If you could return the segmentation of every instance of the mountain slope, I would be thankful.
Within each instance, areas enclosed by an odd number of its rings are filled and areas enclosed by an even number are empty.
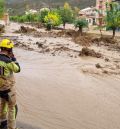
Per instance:
[[[54,7],[63,6],[63,5],[66,1],[66,0],[6,0],[6,4],[8,8],[10,8],[14,9],[14,13],[20,13],[24,12],[24,11],[27,5],[28,6],[30,7],[28,8],[40,9],[38,8],[45,7]],[[84,8],[90,6],[95,6],[96,0],[67,0],[67,2],[71,5],[74,6],[76,6],[80,8]]]

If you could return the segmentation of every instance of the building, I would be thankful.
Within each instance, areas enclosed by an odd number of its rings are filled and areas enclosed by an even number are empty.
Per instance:
[[[106,15],[106,11],[108,7],[107,8],[106,3],[109,3],[114,1],[115,2],[120,2],[120,0],[96,0],[96,7],[88,7],[84,9],[80,10],[79,15],[80,18],[84,18],[88,21],[89,25],[89,27],[92,26],[96,25],[100,26],[104,26],[105,22],[104,20],[103,20]]]
[[[89,25],[89,26],[96,25],[96,8],[94,7],[87,7],[87,8],[80,10],[79,15],[81,18],[84,18],[88,21]]]
[[[10,24],[9,15],[8,13],[4,13],[3,19],[4,23],[4,25],[9,25]]]
[[[107,8],[106,3],[109,3],[113,1],[111,0],[96,0],[96,8],[97,12],[96,17],[96,22],[99,26],[100,25],[104,24],[104,20],[103,19],[106,15],[106,10]]]
[[[31,14],[36,14],[37,12],[37,10],[31,9],[30,10],[25,12],[26,15]]]
[[[111,0],[96,0],[96,9],[97,9],[103,12],[103,14],[106,10],[106,3],[108,2],[109,3],[113,1]]]

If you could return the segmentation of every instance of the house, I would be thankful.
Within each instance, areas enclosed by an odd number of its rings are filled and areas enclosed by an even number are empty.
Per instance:
[[[96,0],[96,7],[88,7],[84,9],[80,10],[79,15],[80,18],[84,18],[88,21],[89,25],[89,26],[98,25],[104,25],[105,24],[104,20],[103,20],[106,15],[107,6],[106,5],[107,1],[109,3],[115,1],[119,2],[117,1],[119,0]]]
[[[88,21],[89,25],[89,26],[96,25],[96,8],[94,7],[87,7],[87,8],[80,10],[79,15],[79,17],[84,18]]]
[[[26,15],[31,14],[36,14],[37,12],[37,10],[31,9],[25,12]]]
[[[48,8],[42,8],[41,7],[40,12],[45,11],[50,11],[50,9]]]
[[[98,12],[96,16],[96,23],[99,25],[105,24],[103,19],[106,15],[106,12],[107,8],[106,3],[109,3],[113,1],[111,0],[96,0],[96,10],[98,10]]]

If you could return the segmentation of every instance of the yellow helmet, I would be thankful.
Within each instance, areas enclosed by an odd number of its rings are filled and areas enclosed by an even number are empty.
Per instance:
[[[14,44],[11,40],[7,39],[3,39],[0,43],[0,49],[1,47],[10,49],[14,47]]]

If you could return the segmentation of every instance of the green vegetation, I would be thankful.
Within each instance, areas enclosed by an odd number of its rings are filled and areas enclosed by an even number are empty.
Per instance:
[[[73,23],[75,19],[75,15],[76,17],[78,13],[78,9],[76,7],[73,11],[72,9],[68,3],[66,3],[63,5],[65,6],[57,9],[55,9],[49,10],[48,8],[44,8],[39,11],[39,12],[35,14],[29,13],[23,14],[25,15],[12,16],[11,15],[10,20],[17,22],[22,22],[20,23],[27,22],[40,22],[46,25],[48,29],[49,28],[56,26],[60,26],[58,25],[63,24],[63,25],[65,29],[65,24],[68,23]]]
[[[35,14],[27,14],[29,15],[25,15],[11,16],[10,19],[11,21],[23,23],[26,22],[35,22],[39,21],[39,16]]]
[[[83,28],[88,27],[88,22],[84,19],[77,19],[74,24],[76,28],[79,28],[78,32],[79,31],[82,36],[83,32]]]
[[[106,26],[107,28],[111,28],[113,32],[113,34],[112,38],[116,37],[115,36],[115,33],[117,28],[120,27],[120,5],[118,3],[110,2],[112,3],[105,5],[108,7],[107,11],[106,22]]]
[[[82,28],[87,26],[87,22],[86,21],[82,19],[80,20],[76,20],[78,16],[79,9],[76,7],[72,9],[72,7],[66,2],[64,5],[64,7],[52,9],[50,10],[47,8],[42,8],[39,12],[35,14],[29,13],[27,13],[23,15],[16,16],[12,16],[11,15],[10,20],[17,22],[22,22],[20,23],[29,22],[39,22],[44,24],[47,29],[47,30],[51,30],[53,27],[58,26],[61,24],[63,24],[65,30],[65,27],[66,23],[74,23],[75,19],[76,21],[75,24],[75,26],[79,28],[79,32],[80,30],[82,35]]]
[[[48,8],[44,8],[40,10],[39,17],[39,22],[40,20],[43,24],[44,22],[45,15],[46,17],[50,11]]]
[[[4,11],[5,7],[5,0],[0,0],[0,18],[4,17],[3,16]]]
[[[74,23],[75,27],[78,28],[81,35],[83,34],[83,28],[88,26],[88,22],[84,19],[78,19],[78,15],[79,9],[76,7],[73,8],[66,2],[63,7],[53,8],[55,9],[42,8],[39,12],[34,14],[30,13],[27,13],[23,15],[13,16],[10,17],[10,18],[12,21],[24,23],[25,22],[39,22],[45,25],[48,31],[49,30],[50,30],[56,26],[60,26],[58,25],[63,24],[65,30],[65,27],[66,23]],[[101,36],[102,38],[102,29],[106,27],[107,28],[111,28],[113,31],[113,38],[115,37],[115,33],[117,28],[120,27],[120,5],[117,3],[113,2],[109,4],[106,4],[107,9],[106,14],[107,14],[105,20],[103,17],[100,19],[99,20],[98,29],[100,30]],[[98,15],[103,15],[99,12],[101,11],[96,11],[100,14]]]
[[[79,14],[80,8],[76,7],[75,6],[73,12],[74,10],[74,16],[75,18],[79,17]]]
[[[101,35],[101,39],[103,37],[102,30],[106,27],[105,24],[105,19],[103,17],[103,12],[101,10],[97,10],[96,8],[96,12],[97,12],[99,16],[100,16],[102,17],[98,19],[98,24],[96,28],[95,29],[99,30]]]
[[[46,24],[48,30],[49,30],[53,27],[55,26],[59,26],[61,23],[61,19],[60,15],[56,12],[49,12],[48,15],[45,16],[44,21]]]
[[[74,19],[75,21],[74,12],[68,3],[66,3],[63,5],[65,6],[59,9],[59,13],[62,19],[62,22],[65,30],[65,28],[66,23],[73,23]]]
[[[44,23],[44,19],[46,15],[47,17],[49,10],[45,9],[41,9],[43,10],[39,10],[41,11],[35,14],[29,13],[22,15],[11,16],[10,19],[11,21],[23,23],[26,22],[39,22]]]

